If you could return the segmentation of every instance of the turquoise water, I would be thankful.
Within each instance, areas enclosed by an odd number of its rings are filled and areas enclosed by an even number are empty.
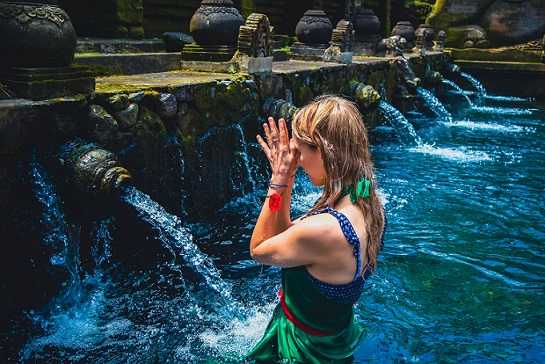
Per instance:
[[[356,309],[358,322],[367,329],[367,337],[355,356],[354,363],[452,362],[457,363],[542,363],[545,357],[545,209],[542,204],[545,198],[545,104],[534,101],[472,96],[472,108],[462,96],[452,93],[442,101],[453,118],[445,120],[424,109],[407,116],[422,143],[415,147],[404,145],[392,127],[382,126],[370,131],[379,185],[389,222],[378,270],[370,280]],[[261,337],[277,299],[279,269],[254,264],[247,255],[249,238],[259,210],[259,191],[237,199],[206,220],[184,225],[139,191],[131,191],[125,198],[159,234],[150,237],[150,246],[124,264],[108,264],[112,242],[111,232],[119,216],[95,224],[95,258],[99,270],[76,279],[44,309],[28,312],[11,331],[17,345],[11,353],[12,362],[207,363],[241,363],[241,358]],[[317,199],[319,191],[309,185],[301,172],[295,188],[294,217],[301,214]]]
[[[461,98],[452,97],[446,106],[453,117],[450,122],[441,122],[417,113],[410,114],[409,119],[426,146],[408,149],[396,143],[396,135],[386,128],[374,131],[374,156],[390,222],[379,270],[368,286],[360,310],[361,320],[369,330],[368,338],[357,354],[357,362],[376,360],[383,362],[500,362],[539,363],[545,359],[545,308],[543,304],[545,288],[545,191],[544,105],[532,102],[487,99],[477,100],[473,109]]]

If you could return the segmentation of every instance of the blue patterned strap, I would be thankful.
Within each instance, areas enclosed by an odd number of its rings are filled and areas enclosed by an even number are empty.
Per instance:
[[[320,214],[326,212],[330,213],[333,216],[338,220],[344,235],[350,244],[354,246],[353,254],[356,259],[357,263],[357,271],[353,280],[353,282],[357,280],[361,273],[362,267],[360,252],[360,242],[358,237],[351,223],[345,215],[337,211],[330,207],[322,209],[312,212],[309,216]]]

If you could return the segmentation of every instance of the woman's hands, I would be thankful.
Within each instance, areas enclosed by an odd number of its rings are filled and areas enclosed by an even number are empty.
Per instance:
[[[266,141],[258,134],[257,140],[268,159],[272,170],[271,183],[282,184],[289,184],[293,179],[297,170],[300,155],[298,150],[291,145],[285,120],[281,117],[278,121],[278,127],[273,117],[269,117],[267,123],[262,124],[265,131]]]

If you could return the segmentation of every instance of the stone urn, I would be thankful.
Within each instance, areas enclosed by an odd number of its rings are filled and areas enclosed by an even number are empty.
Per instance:
[[[427,49],[433,48],[434,44],[435,33],[432,27],[428,24],[420,24],[418,28],[416,29],[415,34],[418,38],[418,35],[423,36],[424,42],[423,46]]]
[[[203,46],[222,45],[236,46],[238,41],[239,27],[245,23],[240,13],[231,0],[203,0],[200,6],[194,14],[190,22],[190,31],[196,43]]]
[[[311,44],[328,44],[331,40],[333,29],[332,23],[325,12],[321,10],[308,10],[299,21],[296,27],[295,33],[299,42]]]
[[[363,42],[375,42],[380,39],[380,21],[372,9],[361,9],[354,17],[353,26],[354,24],[355,35],[356,41]]]
[[[412,24],[408,21],[399,21],[394,27],[391,32],[392,37],[393,36],[398,35],[404,38],[407,42],[407,47],[411,49],[413,45],[414,47],[414,42],[416,38],[414,26],[413,28]]]
[[[5,67],[41,68],[68,67],[73,61],[77,42],[75,30],[67,13],[57,6],[57,0],[49,0],[28,2],[13,0],[9,1],[0,1],[0,66]]]

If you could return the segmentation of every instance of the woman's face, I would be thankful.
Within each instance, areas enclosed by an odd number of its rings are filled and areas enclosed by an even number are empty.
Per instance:
[[[317,147],[310,146],[294,137],[290,141],[291,147],[297,149],[300,153],[298,165],[302,167],[314,186],[323,186],[327,175],[324,166],[323,160],[319,150]]]

